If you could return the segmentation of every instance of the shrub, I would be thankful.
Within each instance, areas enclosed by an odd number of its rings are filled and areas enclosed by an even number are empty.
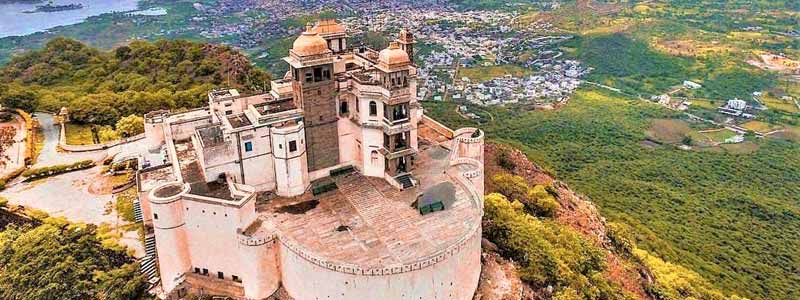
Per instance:
[[[484,234],[488,239],[497,244],[504,256],[509,257],[519,264],[521,278],[532,285],[534,289],[552,286],[559,299],[631,299],[630,295],[624,293],[620,287],[608,281],[602,274],[605,268],[605,252],[583,238],[579,233],[567,226],[561,225],[554,221],[538,219],[524,212],[524,205],[518,201],[510,201],[501,194],[493,193],[485,197],[485,219]]]
[[[17,177],[25,171],[26,170],[25,166],[20,168],[12,172],[1,178],[0,179],[0,191],[4,190],[5,189],[8,182]]]
[[[548,192],[545,186],[541,185],[538,185],[528,190],[528,197],[525,204],[529,211],[538,216],[549,217],[554,217],[556,213],[560,208],[560,205],[554,196]]]
[[[650,286],[648,290],[658,299],[697,299],[710,300],[725,299],[722,293],[717,290],[706,280],[697,273],[680,265],[670,263],[648,253],[647,251],[639,249],[634,249],[633,253],[636,258],[653,273],[656,282]],[[739,297],[734,296],[728,299],[735,299]]]
[[[510,157],[509,158],[508,150],[504,149],[500,149],[496,157],[496,161],[499,166],[504,169],[508,171],[512,171],[516,169],[516,164],[512,161]]]
[[[537,216],[548,217],[553,217],[560,208],[560,205],[553,195],[552,187],[543,185],[537,185],[531,188],[523,177],[504,173],[491,177],[496,187],[498,192],[524,204],[525,209],[530,213]]]
[[[70,164],[58,165],[39,168],[27,170],[21,174],[28,179],[33,179],[56,175],[68,172],[89,168],[94,166],[94,162],[91,160],[85,160]]]
[[[0,208],[6,207],[8,204],[8,199],[7,199],[4,197],[0,196]]]
[[[626,224],[613,222],[609,222],[606,226],[607,231],[606,233],[609,239],[617,252],[627,256],[631,255],[633,250],[635,247],[635,243],[632,235],[629,230],[628,226]]]

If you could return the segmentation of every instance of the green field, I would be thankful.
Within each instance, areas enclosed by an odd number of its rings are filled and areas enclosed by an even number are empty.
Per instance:
[[[781,129],[781,127],[775,125],[760,121],[750,121],[740,125],[743,127],[749,130],[751,130],[760,133],[767,133],[771,131]]]
[[[91,127],[87,125],[81,125],[68,123],[65,129],[66,137],[66,141],[68,145],[87,145],[94,144],[93,135],[91,131]],[[104,143],[109,142],[114,140],[107,137],[108,136],[99,135],[100,143]],[[103,128],[113,130],[110,126],[105,126],[97,128],[100,132]]]
[[[697,133],[703,136],[710,141],[716,143],[724,143],[728,139],[737,135],[735,132],[725,129],[720,129],[718,130],[705,130]]]
[[[514,77],[522,77],[530,74],[531,70],[514,65],[499,65],[495,66],[479,66],[459,69],[459,73],[458,78],[465,77],[469,78],[473,82],[480,83],[496,78],[502,77],[506,75],[511,75]]]
[[[581,90],[573,98],[568,106],[559,111],[537,112],[521,112],[503,109],[492,110],[496,120],[482,127],[492,140],[519,146],[532,160],[557,174],[579,192],[586,194],[599,205],[601,212],[611,220],[623,222],[633,227],[640,246],[672,263],[678,263],[698,272],[724,290],[754,299],[795,299],[800,297],[800,275],[796,272],[800,259],[800,172],[800,144],[774,139],[727,146],[716,151],[682,151],[670,148],[643,149],[640,144],[654,120],[677,118],[677,114],[657,106],[595,90]],[[451,115],[454,103],[424,103],[427,114],[452,126],[475,126],[475,123]]]
[[[762,100],[766,106],[772,109],[781,110],[790,113],[796,113],[800,112],[800,108],[796,105],[794,101],[783,100],[773,97],[764,97]]]

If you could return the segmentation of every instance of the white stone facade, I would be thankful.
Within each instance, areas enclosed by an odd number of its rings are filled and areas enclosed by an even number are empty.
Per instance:
[[[472,299],[479,278],[483,179],[483,134],[475,129],[450,130],[424,116],[416,98],[416,68],[413,63],[413,35],[402,31],[400,41],[379,52],[367,49],[348,50],[344,28],[329,19],[302,33],[286,59],[291,67],[285,78],[273,81],[271,93],[246,97],[235,90],[216,90],[209,93],[209,107],[180,113],[160,111],[145,115],[145,130],[151,151],[164,151],[168,158],[163,164],[142,169],[137,178],[145,222],[155,235],[162,297],[178,299],[189,293],[219,294],[239,299],[267,299],[281,287],[294,299]],[[441,199],[444,210],[427,214],[417,209],[423,198]],[[447,140],[418,138],[422,126]],[[337,191],[319,190],[335,184]]]

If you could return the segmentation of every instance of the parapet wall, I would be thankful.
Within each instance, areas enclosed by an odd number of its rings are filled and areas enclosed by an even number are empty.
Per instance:
[[[306,252],[291,248],[281,240],[280,255],[283,285],[293,299],[333,299],[337,300],[356,299],[448,299],[471,300],[477,286],[480,270],[481,235],[480,230],[476,230],[460,243],[435,256],[407,265],[373,269],[347,268],[332,262],[316,260]]]
[[[449,139],[452,139],[455,135],[454,131],[446,126],[431,118],[423,114],[419,122],[421,122],[435,131]]]

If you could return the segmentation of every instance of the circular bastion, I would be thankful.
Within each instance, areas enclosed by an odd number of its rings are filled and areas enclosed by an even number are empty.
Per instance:
[[[400,197],[390,195],[380,184],[362,177],[351,180],[337,179],[339,190],[332,199],[320,199],[317,207],[302,214],[305,219],[286,214],[276,214],[278,255],[282,283],[289,295],[295,299],[446,299],[471,300],[478,285],[481,267],[481,220],[483,212],[482,153],[483,133],[479,129],[461,130],[444,150],[432,149],[420,150],[418,164],[427,169],[417,172],[421,190],[446,183],[454,188],[453,194],[456,200],[442,211],[422,215]],[[450,151],[444,155],[437,155],[433,151]]]

